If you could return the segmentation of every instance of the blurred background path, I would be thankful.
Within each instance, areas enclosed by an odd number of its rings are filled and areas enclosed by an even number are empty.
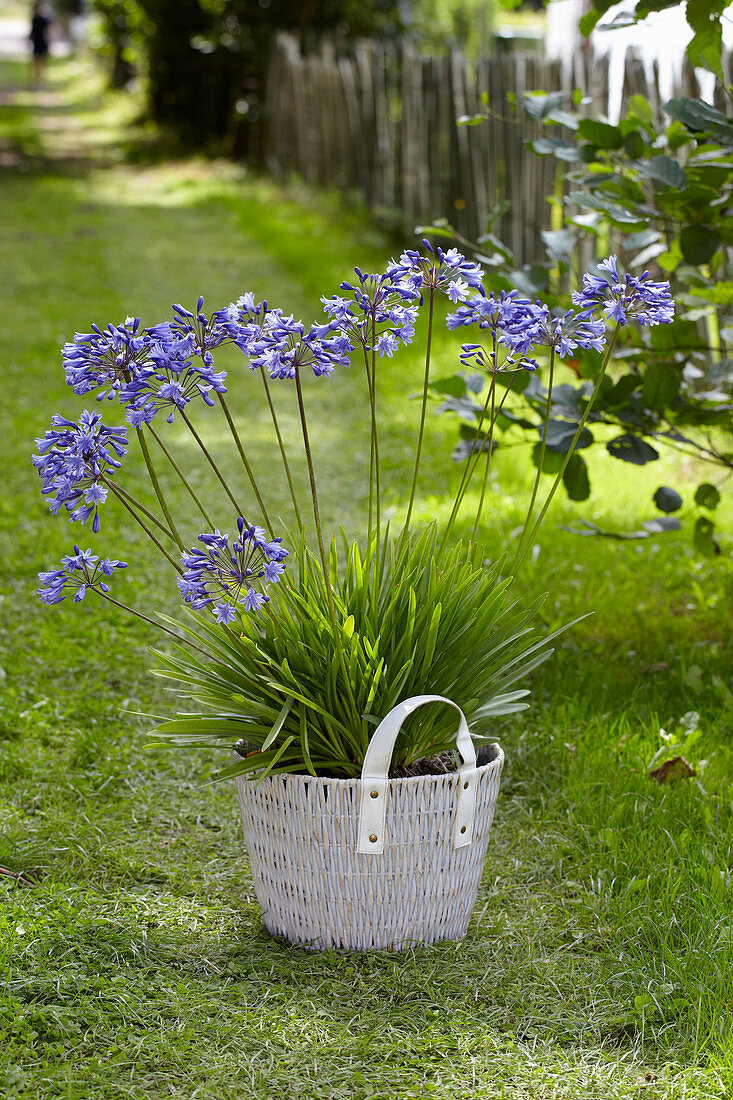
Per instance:
[[[0,16],[0,62],[5,62],[0,78],[0,113],[5,117],[0,129],[0,167],[11,168],[37,166],[39,161],[76,162],[87,157],[90,151],[84,127],[78,119],[67,94],[75,76],[74,70],[59,72],[53,62],[60,59],[70,60],[73,52],[73,44],[61,35],[58,25],[54,23],[50,39],[50,55],[39,87],[32,86],[29,38],[29,19],[18,15]]]

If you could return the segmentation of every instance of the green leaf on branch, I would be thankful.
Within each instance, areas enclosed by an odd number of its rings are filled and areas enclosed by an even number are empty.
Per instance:
[[[462,115],[456,118],[456,125],[465,126],[473,126],[481,124],[489,120],[491,116],[485,113],[469,115]]]
[[[563,482],[569,499],[576,502],[585,501],[590,495],[590,486],[586,463],[582,456],[573,453],[563,474]]]
[[[677,160],[666,155],[659,155],[639,166],[639,175],[678,189],[684,187],[687,181],[687,176],[684,170]]]
[[[524,95],[522,103],[526,114],[539,121],[543,120],[555,110],[563,105],[568,97],[564,92],[545,93],[539,92]]]
[[[550,276],[550,268],[547,264],[532,263],[510,273],[509,280],[515,288],[531,297],[548,290]]]
[[[578,135],[584,140],[599,148],[616,150],[624,144],[624,137],[622,132],[618,127],[589,118],[583,118],[578,125]]]
[[[639,160],[644,154],[646,144],[638,130],[633,130],[624,137],[624,147],[627,155],[633,160]]]
[[[697,31],[687,46],[686,52],[692,66],[704,68],[713,73],[723,82],[724,78],[722,66],[722,27],[719,21],[716,23],[710,22]],[[691,5],[688,3],[688,13]]]
[[[638,232],[627,236],[624,243],[624,248],[630,251],[634,251],[638,249],[643,249],[660,241],[661,235],[659,231],[651,228],[646,228]]]
[[[713,485],[709,483],[703,483],[698,486],[694,498],[696,504],[709,510],[714,510],[720,502],[721,496],[719,490]]]
[[[639,94],[634,94],[629,101],[628,113],[628,117],[636,120],[648,127],[653,126],[653,114],[651,106],[647,98]]]
[[[559,159],[568,163],[578,163],[582,160],[580,153],[576,146],[570,144],[562,139],[553,137],[542,137],[528,143],[531,150],[538,155],[544,156],[549,155],[554,155]]]
[[[695,547],[702,555],[709,557],[713,557],[720,552],[713,535],[715,528],[714,523],[705,517],[699,517],[695,524],[693,539]]]
[[[682,263],[683,259],[679,239],[675,239],[667,252],[661,254],[657,258],[657,262],[661,269],[667,273],[673,272]]]
[[[557,453],[565,454],[569,450],[578,427],[577,423],[558,420],[550,420],[548,426],[546,448]],[[593,437],[588,428],[584,427],[581,432],[576,445],[576,449],[582,449],[592,445]],[[539,429],[540,438],[544,432],[541,425]]]
[[[682,97],[669,100],[662,109],[671,117],[679,121],[690,130],[694,132],[713,132],[716,138],[723,140],[727,144],[733,143],[733,124],[725,114],[701,100]]]
[[[445,412],[453,412],[462,417],[474,420],[478,418],[481,412],[481,406],[474,402],[468,394],[456,397],[448,395],[438,408],[439,415]]]
[[[683,125],[680,121],[676,120],[671,123],[666,132],[667,145],[673,151],[675,151],[691,141],[691,137],[690,133]]]
[[[467,388],[466,380],[464,376],[456,374],[440,379],[435,379],[430,382],[430,388],[434,393],[442,395],[449,395],[453,397],[459,398],[464,396]]]
[[[667,514],[677,511],[682,505],[683,501],[681,495],[675,490],[669,487],[664,486],[660,486],[654,494],[653,499],[654,503],[659,510]]]
[[[553,259],[569,260],[577,244],[577,234],[570,229],[565,228],[557,230],[541,230],[541,236],[549,257]]]
[[[690,288],[688,292],[691,296],[699,297],[711,304],[717,304],[727,306],[733,304],[733,282],[729,281],[721,281],[712,286],[699,286]]]
[[[546,449],[544,455],[542,466],[542,473],[549,475],[556,475],[560,470],[564,459],[563,454],[550,451]],[[535,468],[539,467],[540,458],[542,447],[540,441],[534,444],[531,457]]]
[[[637,436],[625,433],[606,443],[607,449],[612,456],[623,461],[636,465],[645,465],[659,458],[659,454],[653,447]]]
[[[602,403],[597,406],[598,408],[603,407],[611,409],[625,406],[632,394],[640,384],[641,380],[637,375],[631,374],[626,374],[621,377],[606,391],[601,390]]]
[[[680,234],[680,245],[683,256],[687,263],[695,265],[707,263],[715,252],[720,242],[720,236],[709,227],[701,224],[684,226]]]
[[[642,391],[645,402],[650,409],[656,410],[665,408],[673,401],[680,389],[682,377],[680,372],[669,366],[662,363],[652,362],[647,367],[644,375]]]

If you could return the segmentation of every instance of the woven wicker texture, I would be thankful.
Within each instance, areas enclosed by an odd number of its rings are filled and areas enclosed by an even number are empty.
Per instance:
[[[491,761],[477,770],[476,812],[472,844],[454,848],[454,815],[460,778],[455,774],[389,780],[384,853],[378,856],[357,853],[360,780],[323,779],[299,775],[271,776],[258,784],[240,776],[236,782],[256,892],[266,930],[312,950],[404,949],[412,944],[460,939],[465,935],[480,883],[504,758],[499,746],[491,746]]]

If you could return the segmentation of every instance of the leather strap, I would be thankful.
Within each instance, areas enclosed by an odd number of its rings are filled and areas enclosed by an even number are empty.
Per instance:
[[[456,745],[464,762],[456,773],[459,779],[453,841],[456,848],[471,844],[475,808],[477,777],[476,753],[465,716],[457,704],[440,695],[419,695],[403,701],[390,711],[377,728],[366,751],[360,782],[360,808],[358,852],[364,854],[382,854],[384,850],[386,806],[388,787],[388,773],[394,746],[404,720],[418,707],[428,703],[443,702],[457,709],[460,716],[460,724],[456,736]]]

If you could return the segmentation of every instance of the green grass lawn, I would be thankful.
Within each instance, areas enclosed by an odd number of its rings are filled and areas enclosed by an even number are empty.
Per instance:
[[[466,942],[371,955],[313,955],[278,944],[262,932],[231,786],[207,783],[222,760],[211,751],[177,755],[150,744],[146,713],[168,713],[177,703],[148,672],[157,638],[143,625],[90,598],[78,607],[44,608],[34,594],[37,571],[50,568],[75,540],[131,563],[116,592],[142,611],[178,609],[176,585],[116,503],[105,504],[100,536],[50,516],[29,457],[56,410],[75,418],[84,404],[64,384],[58,347],[75,332],[139,313],[146,325],[167,317],[171,303],[221,305],[247,290],[310,320],[354,264],[376,271],[394,249],[360,213],[293,183],[284,187],[232,165],[191,160],[136,169],[114,162],[104,142],[135,122],[123,101],[96,100],[92,79],[67,62],[51,68],[51,100],[0,108],[0,149],[13,153],[0,177],[3,283],[0,538],[3,568],[0,620],[0,865],[26,876],[0,879],[0,1095],[23,1098],[369,1098],[469,1096],[489,1100],[725,1097],[733,1092],[733,796],[730,537],[713,561],[695,557],[688,530],[646,543],[581,539],[560,528],[580,515],[625,531],[652,515],[651,492],[675,466],[674,455],[632,474],[602,454],[591,456],[597,496],[581,508],[557,499],[519,583],[522,592],[550,592],[542,614],[549,630],[592,609],[533,678],[533,709],[495,727],[508,757],[481,894]],[[354,370],[307,385],[325,523],[362,533],[366,506],[369,435],[362,377]],[[398,517],[406,502],[419,408],[420,352],[383,362],[380,380],[387,504]],[[288,504],[256,381],[236,355],[226,354],[233,404],[273,511],[288,520]],[[498,453],[483,536],[493,555],[512,545],[529,484],[525,450]],[[449,458],[455,435],[448,418],[433,418],[418,515],[445,519],[458,475]],[[692,711],[701,736],[680,750],[698,770],[697,778],[659,787],[646,774],[651,757]],[[168,435],[193,477],[205,481],[205,471],[177,421]],[[205,436],[234,478],[239,475],[213,409]],[[295,454],[299,437],[291,391],[278,391],[280,415]],[[199,530],[175,481],[169,483],[192,544]],[[436,370],[454,366],[454,345],[441,335]],[[144,497],[144,479],[131,468],[125,486]],[[20,83],[18,71],[5,64],[0,84]],[[733,516],[727,503],[719,526],[730,531]],[[694,487],[698,470],[681,471]]]

